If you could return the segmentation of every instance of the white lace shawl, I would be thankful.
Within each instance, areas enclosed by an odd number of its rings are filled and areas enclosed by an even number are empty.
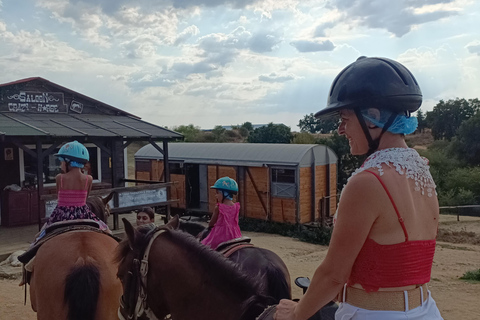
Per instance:
[[[360,168],[353,172],[350,178],[359,173],[367,169],[372,168],[378,169],[380,176],[384,174],[383,165],[386,165],[390,167],[394,166],[397,172],[401,175],[405,175],[406,177],[415,181],[415,191],[420,191],[423,195],[427,194],[430,198],[435,193],[436,195],[435,184],[429,170],[428,160],[425,158],[420,156],[416,150],[411,148],[390,148],[377,151],[368,157]]]

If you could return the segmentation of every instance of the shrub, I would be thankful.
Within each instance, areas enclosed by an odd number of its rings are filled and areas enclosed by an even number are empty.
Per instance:
[[[480,269],[472,271],[470,271],[467,272],[459,279],[466,280],[480,281]]]
[[[331,228],[308,228],[304,226],[284,223],[245,218],[239,219],[239,224],[242,231],[247,231],[258,232],[282,235],[283,236],[292,237],[305,242],[323,245],[328,245],[330,241],[332,230]]]

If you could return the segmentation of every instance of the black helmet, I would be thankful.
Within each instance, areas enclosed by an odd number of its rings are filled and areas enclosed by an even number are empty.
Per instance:
[[[362,56],[342,70],[336,77],[331,86],[327,103],[327,107],[315,114],[316,117],[321,117],[333,114],[339,112],[341,109],[359,107],[359,108],[370,107],[381,109],[386,108],[398,114],[408,114],[419,109],[422,102],[422,93],[415,78],[407,68],[398,62],[385,58],[371,57],[369,58]]]

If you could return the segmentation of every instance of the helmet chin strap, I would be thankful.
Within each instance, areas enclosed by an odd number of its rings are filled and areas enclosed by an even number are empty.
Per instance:
[[[380,140],[383,135],[388,129],[394,121],[397,115],[393,112],[385,124],[379,136],[375,139],[373,139],[370,133],[369,129],[366,124],[366,122],[361,113],[361,109],[357,107],[353,109],[355,113],[361,126],[365,136],[367,139],[369,147],[369,149],[365,155],[369,156],[375,152],[378,148],[380,141]]]

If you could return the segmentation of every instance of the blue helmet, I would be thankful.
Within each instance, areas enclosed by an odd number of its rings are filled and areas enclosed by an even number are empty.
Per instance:
[[[57,157],[62,161],[73,161],[82,164],[86,164],[89,160],[89,153],[86,147],[82,144],[77,141],[72,141],[74,142],[69,142],[63,145],[60,149],[58,153],[53,155]]]
[[[219,179],[218,179],[211,188],[225,191],[229,192],[233,194],[237,194],[238,192],[238,185],[236,181],[235,180],[228,177],[223,177]]]

